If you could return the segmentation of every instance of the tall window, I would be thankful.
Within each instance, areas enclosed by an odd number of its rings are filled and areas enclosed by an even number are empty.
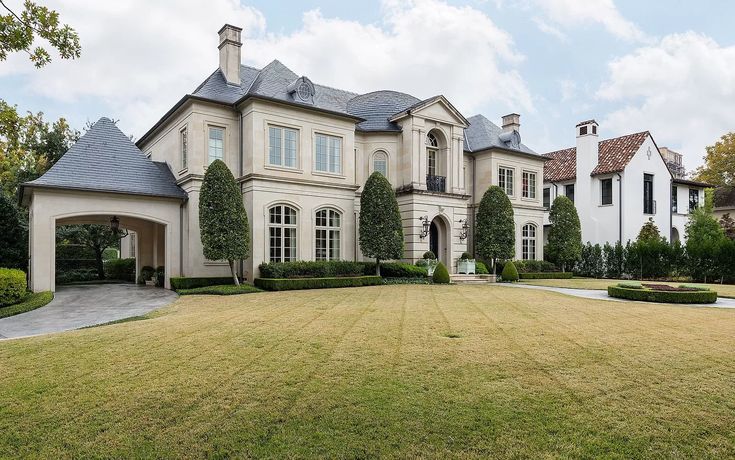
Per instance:
[[[689,211],[690,213],[697,209],[699,206],[699,190],[695,189],[689,189]]]
[[[676,185],[672,185],[671,194],[671,200],[672,212],[677,214],[678,210],[678,188]]]
[[[316,250],[315,255],[316,260],[340,260],[341,232],[341,216],[339,212],[331,209],[323,209],[316,212],[316,222],[315,245]]]
[[[268,225],[269,237],[269,260],[272,262],[283,262],[296,260],[297,240],[297,213],[295,209],[285,205],[277,205],[269,208],[269,221]]]
[[[543,190],[543,206],[548,209],[550,208],[550,187],[545,187]]]
[[[341,173],[342,169],[341,162],[342,139],[338,137],[321,134],[316,134],[316,171],[335,173]]]
[[[373,172],[380,172],[384,177],[388,177],[388,158],[386,153],[382,151],[379,151],[374,154],[373,159]]]
[[[654,214],[653,184],[653,174],[644,174],[643,195],[643,212],[646,214]]]
[[[279,166],[293,168],[297,167],[298,135],[298,131],[294,129],[273,126],[269,126],[269,164]]]
[[[522,194],[523,198],[536,199],[536,173],[525,171],[523,171],[522,176]]]
[[[498,186],[505,191],[506,195],[513,196],[513,170],[508,168],[500,167],[498,170]]]
[[[436,176],[437,170],[437,163],[438,141],[436,137],[433,133],[429,133],[426,140],[427,148],[427,174],[431,176]]]
[[[182,169],[186,169],[188,166],[188,148],[187,129],[185,126],[180,132],[180,141],[181,155]]]
[[[573,203],[575,200],[574,196],[575,194],[575,188],[574,184],[567,184],[569,185],[565,185],[565,196],[568,197]]]
[[[522,260],[536,260],[536,226],[532,224],[525,224],[522,229]]]
[[[610,178],[606,179],[602,179],[600,182],[601,186],[601,205],[609,205],[613,204],[613,180]]]
[[[224,143],[224,128],[209,127],[209,131],[208,154],[208,164],[210,164],[214,161],[218,159],[223,161]]]

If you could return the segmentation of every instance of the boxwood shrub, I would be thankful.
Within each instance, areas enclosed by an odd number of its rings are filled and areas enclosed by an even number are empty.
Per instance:
[[[519,278],[522,279],[570,279],[574,276],[572,272],[534,272],[530,273],[526,272],[519,272]]]
[[[390,262],[388,263],[381,263],[381,277],[386,278],[426,278],[428,275],[427,268],[410,264],[397,262]],[[375,263],[363,263],[364,267],[364,275],[375,275]]]
[[[714,303],[717,299],[717,295],[716,291],[707,290],[685,291],[658,291],[642,288],[623,287],[619,285],[608,287],[608,296],[630,300],[666,303],[699,304]]]
[[[294,261],[292,262],[273,262],[263,263],[259,265],[260,275],[263,278],[279,279],[300,278],[322,278],[352,276],[361,276],[365,274],[365,264],[360,262],[344,261]],[[370,275],[374,274],[374,265],[373,271]]]
[[[447,269],[443,263],[439,262],[439,263],[434,271],[432,280],[436,284],[450,284],[450,276]]]
[[[200,287],[220,285],[234,285],[233,278],[231,277],[171,277],[170,280],[171,288],[177,291],[181,289],[191,289]]]
[[[554,264],[547,261],[539,260],[518,260],[514,261],[514,265],[519,273],[527,273],[558,272],[558,268]]]
[[[261,290],[249,284],[242,284],[236,287],[233,283],[229,285],[223,285],[207,286],[189,289],[181,289],[176,292],[181,295],[232,295],[252,293],[257,292],[261,292]]]
[[[53,300],[54,295],[50,290],[37,293],[31,293],[22,298],[20,302],[0,308],[0,318],[3,318],[27,312],[44,306]]]
[[[117,259],[105,260],[104,265],[105,275],[107,279],[134,282],[135,280],[135,269],[136,263],[135,258],[127,258],[125,259]]]
[[[514,263],[512,261],[508,261],[504,266],[501,274],[501,278],[503,282],[513,282],[518,281],[519,275]]]
[[[382,284],[382,278],[378,276],[360,276],[356,277],[340,277],[318,278],[297,278],[287,279],[255,278],[255,286],[262,289],[272,291],[277,291],[307,289],[337,288],[344,287],[353,287],[378,285]]]
[[[0,268],[0,307],[18,303],[26,295],[27,291],[26,274],[21,270],[16,269]]]

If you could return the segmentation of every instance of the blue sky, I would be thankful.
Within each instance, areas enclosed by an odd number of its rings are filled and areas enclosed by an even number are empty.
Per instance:
[[[590,117],[599,121],[603,138],[650,129],[659,146],[668,146],[683,153],[690,169],[701,163],[704,147],[735,127],[735,35],[727,18],[735,17],[735,3],[723,1],[657,2],[598,0],[489,0],[485,1],[393,0],[352,2],[311,0],[298,2],[215,0],[93,2],[73,0],[47,3],[81,34],[83,58],[69,62],[56,61],[40,71],[35,69],[19,54],[0,64],[0,96],[24,110],[43,111],[50,117],[66,116],[76,127],[104,115],[117,118],[122,129],[138,138],[184,94],[193,90],[217,65],[216,32],[225,21],[244,27],[243,63],[262,67],[274,58],[319,83],[359,92],[387,89],[401,90],[422,98],[443,93],[467,116],[480,112],[498,124],[502,114],[520,112],[522,141],[540,153],[574,145],[573,125]]]

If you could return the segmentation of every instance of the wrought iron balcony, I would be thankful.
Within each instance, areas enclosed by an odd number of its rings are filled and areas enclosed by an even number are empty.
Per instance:
[[[427,175],[426,178],[427,190],[435,192],[445,192],[446,182],[446,176]]]

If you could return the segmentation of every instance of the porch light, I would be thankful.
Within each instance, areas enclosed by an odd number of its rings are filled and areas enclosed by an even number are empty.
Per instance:
[[[124,233],[120,233],[120,223],[119,218],[116,217],[118,216],[113,216],[110,220],[110,228],[115,235],[117,235],[118,239],[121,239],[125,237],[129,234],[127,230],[126,229]]]
[[[430,222],[428,218],[428,216],[423,216],[419,217],[419,219],[422,223],[422,230],[419,236],[420,236],[421,239],[425,238],[429,233],[430,229]]]
[[[460,219],[459,222],[461,226],[459,237],[460,241],[464,241],[467,240],[469,227],[467,219]]]

